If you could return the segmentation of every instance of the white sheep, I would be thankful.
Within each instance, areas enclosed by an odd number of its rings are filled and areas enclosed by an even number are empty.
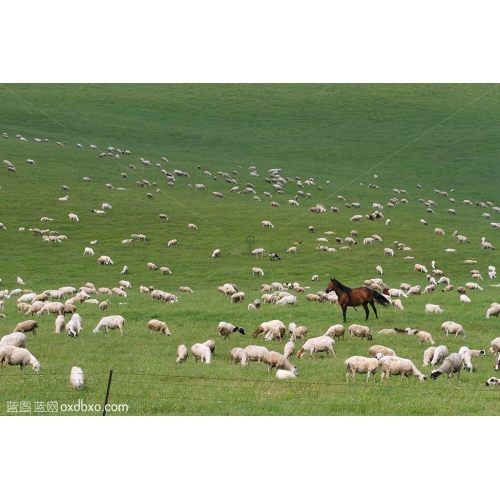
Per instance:
[[[234,362],[237,363],[241,363],[242,360],[245,352],[243,348],[240,347],[236,347],[230,350],[230,363]]]
[[[277,369],[276,372],[276,378],[280,379],[281,380],[293,378],[296,378],[297,375],[293,372],[288,370],[281,369]]]
[[[447,357],[449,353],[447,347],[443,345],[439,345],[441,346],[438,346],[434,349],[434,353],[430,362],[431,365],[435,365],[441,362]]]
[[[147,266],[149,270],[157,270],[158,268],[154,263],[150,262],[148,262]]]
[[[293,355],[295,351],[295,345],[293,341],[290,341],[286,343],[284,347],[284,356],[287,360],[291,355]]]
[[[86,256],[84,255],[89,255],[93,256],[94,254],[94,253],[93,249],[89,247],[85,247],[83,255]]]
[[[25,333],[31,331],[32,331],[33,335],[36,335],[36,330],[39,326],[37,322],[33,320],[27,320],[17,324],[13,332],[18,332]]]
[[[169,241],[168,240],[167,247],[170,247],[177,246],[178,242],[178,240],[177,239],[173,239]]]
[[[171,275],[172,273],[172,271],[167,267],[160,267],[160,274],[163,275]]]
[[[98,265],[114,265],[114,263],[110,257],[108,256],[103,255],[99,257],[97,261],[98,263]]]
[[[73,313],[71,318],[69,322],[66,324],[65,329],[67,335],[70,336],[76,337],[83,329],[83,322],[81,317],[77,312]]]
[[[411,360],[394,356],[385,356],[380,359],[380,365],[382,373],[381,376],[381,380],[383,380],[385,375],[388,380],[391,375],[400,375],[402,379],[411,375],[417,377],[422,382],[426,380],[426,376],[419,371]]]
[[[469,282],[464,286],[468,289],[473,290],[473,289],[483,291],[483,288],[478,285],[478,284],[473,282]]]
[[[371,345],[369,349],[369,354],[373,357],[374,357],[378,354],[382,354],[385,356],[395,356],[396,354],[394,350],[390,348],[386,347],[382,345]]]
[[[120,280],[119,282],[119,286],[125,288],[131,289],[132,287],[131,283],[129,281],[125,280]]]
[[[415,264],[414,267],[414,271],[422,272],[427,274],[428,272],[427,268],[424,265],[420,264]]]
[[[79,222],[79,219],[77,215],[72,213],[68,214],[68,217],[70,221]]]
[[[415,333],[415,334],[420,344],[424,342],[432,345],[436,344],[432,337],[430,333],[425,331],[420,331],[420,330]]]
[[[354,337],[354,336],[358,337],[365,338],[368,340],[372,340],[372,335],[370,331],[369,327],[362,325],[357,324],[353,324],[348,327],[350,338],[351,341]]]
[[[237,292],[231,295],[231,303],[245,302],[244,301],[245,297],[245,293],[243,292]]]
[[[7,364],[12,366],[19,365],[22,371],[26,365],[30,364],[33,368],[34,371],[39,371],[42,367],[38,361],[27,349],[10,345],[2,345],[0,348],[0,368],[4,368]]]
[[[129,272],[128,266],[125,265],[120,273],[120,274],[125,275],[123,274],[128,274]]]
[[[472,364],[472,359],[474,356],[471,350],[466,346],[462,346],[459,350],[459,352],[458,352],[462,358],[462,367],[470,372],[471,372],[475,369],[474,368]]]
[[[434,346],[430,346],[432,347],[428,347],[424,352],[423,359],[423,366],[428,366],[433,358],[434,354],[436,348]]]
[[[253,250],[252,250],[251,254],[256,256],[257,257],[259,256],[263,258],[264,257],[265,249],[263,248],[257,248]]]
[[[225,339],[228,339],[231,333],[234,332],[238,331],[240,333],[244,335],[245,333],[244,328],[236,326],[228,322],[221,321],[218,325],[218,334]]]
[[[220,251],[221,253],[220,249],[215,249],[212,254],[212,258],[216,258],[220,256]]]
[[[107,334],[109,329],[119,329],[122,335],[123,333],[123,328],[125,323],[125,319],[119,315],[111,315],[113,316],[108,316],[101,318],[101,319],[93,331],[94,334],[98,333],[103,327]]]
[[[252,275],[264,276],[264,272],[261,268],[255,267],[253,267],[252,270]]]
[[[441,327],[444,331],[445,335],[447,336],[450,334],[455,334],[455,336],[458,336],[458,334],[461,334],[463,338],[466,338],[466,334],[463,328],[460,324],[450,321],[447,321],[443,323],[442,322]]]
[[[430,377],[430,378],[434,380],[439,377],[443,373],[447,373],[449,378],[451,378],[455,372],[459,380],[462,364],[462,358],[460,354],[456,353],[452,353],[444,359],[442,364],[439,368],[432,371]]]
[[[425,307],[425,312],[428,313],[441,313],[445,311],[439,306],[440,305],[435,304],[426,304]]]
[[[13,345],[13,346],[25,348],[26,346],[27,337],[21,332],[14,332],[3,336],[0,340],[0,347],[6,345]]]
[[[385,250],[383,251],[385,255],[388,255],[392,257],[394,256],[394,252],[393,249],[387,247],[383,249]]]
[[[330,351],[336,358],[336,354],[334,349],[335,341],[334,339],[328,336],[321,336],[308,339],[304,344],[297,354],[297,358],[302,358],[308,350],[310,358],[314,352],[325,352],[328,358]]]
[[[211,361],[211,352],[210,348],[206,345],[201,343],[195,343],[191,348],[191,352],[194,357],[196,363],[200,359],[204,363],[209,364]]]
[[[281,298],[277,301],[274,303],[277,305],[283,306],[288,305],[297,305],[297,299],[296,297],[292,295],[288,295]]]
[[[327,329],[327,331],[322,335],[333,337],[334,339],[342,337],[344,340],[345,336],[345,327],[341,324],[336,324],[331,326]]]
[[[76,390],[82,390],[84,385],[84,375],[83,371],[80,367],[74,366],[73,366],[70,373],[70,386]]]
[[[494,316],[499,316],[500,314],[500,304],[495,302],[491,304],[486,313],[486,318],[488,318]]]
[[[191,223],[192,224],[188,224],[188,229],[198,231],[198,227],[196,225]]]
[[[245,366],[248,364],[248,361],[256,361],[259,363],[263,359],[265,354],[270,351],[266,347],[262,346],[253,345],[249,345],[244,348],[244,354],[240,363]]]
[[[287,360],[281,353],[274,351],[269,351],[263,355],[263,360],[267,367],[267,371],[272,371],[272,368],[276,367],[277,369],[281,369],[289,371],[297,375],[299,370]]]
[[[378,353],[377,357],[370,358],[361,356],[352,356],[346,359],[344,363],[346,368],[346,381],[349,382],[349,375],[354,382],[356,373],[366,373],[367,377],[366,381],[368,382],[372,373],[374,383],[376,378],[376,373],[378,370],[380,365],[380,361],[384,355]]]
[[[305,340],[308,332],[308,328],[304,326],[296,326],[294,322],[289,325],[289,333],[292,326],[292,330],[290,334],[290,339],[293,343],[296,339],[302,338],[301,339]]]
[[[187,347],[183,344],[182,344],[178,346],[177,351],[177,356],[176,363],[180,363],[185,361],[187,359],[188,355],[188,351]]]
[[[153,331],[158,331],[166,335],[171,335],[171,333],[166,323],[162,321],[155,319],[153,319],[149,321],[147,325],[150,332],[151,333],[155,332]]]
[[[264,221],[261,222],[262,227],[265,227],[274,228],[274,225],[269,221],[264,220]]]
[[[65,316],[62,314],[61,314],[57,316],[55,322],[55,329],[54,333],[61,333],[64,331],[66,324],[65,320]]]

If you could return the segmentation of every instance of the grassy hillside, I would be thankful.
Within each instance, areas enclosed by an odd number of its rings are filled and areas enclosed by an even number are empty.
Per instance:
[[[43,402],[103,404],[110,370],[114,370],[109,402],[129,405],[127,415],[496,415],[496,390],[484,381],[495,374],[491,353],[473,360],[477,371],[421,384],[416,378],[366,383],[364,374],[346,384],[344,359],[355,354],[368,356],[368,342],[358,339],[337,341],[335,359],[312,358],[292,359],[300,371],[297,380],[279,381],[259,363],[244,367],[229,363],[229,349],[255,343],[282,352],[283,343],[253,339],[251,333],[264,321],[276,318],[308,327],[310,337],[322,335],[330,325],[342,322],[341,309],[330,304],[310,302],[299,292],[297,308],[264,304],[256,311],[246,310],[249,303],[261,297],[260,284],[274,282],[298,282],[312,293],[325,289],[331,276],[353,288],[376,276],[375,265],[384,267],[383,282],[396,289],[402,282],[426,287],[426,276],[413,270],[415,262],[429,266],[434,259],[456,289],[446,293],[440,284],[433,293],[403,299],[404,310],[378,308],[379,318],[348,308],[347,322],[369,325],[376,343],[389,346],[428,375],[431,367],[422,367],[423,345],[413,336],[376,334],[381,328],[412,327],[430,332],[438,345],[445,344],[451,353],[463,346],[487,349],[498,334],[498,318],[485,318],[486,308],[500,299],[497,279],[488,280],[487,267],[497,265],[496,251],[481,250],[482,236],[498,250],[498,230],[489,223],[500,222],[497,167],[499,120],[498,88],[488,85],[35,85],[0,86],[1,132],[9,135],[0,141],[1,159],[14,163],[15,173],[0,166],[0,220],[8,230],[0,231],[0,288],[14,290],[18,276],[25,280],[22,288],[39,292],[68,285],[78,288],[88,282],[112,289],[123,277],[133,284],[125,300],[113,295],[106,314],[93,304],[77,304],[85,329],[76,339],[54,332],[54,316],[35,317],[40,325],[37,336],[29,334],[27,347],[43,365],[39,373],[10,366],[1,373],[2,395],[0,414],[9,414],[7,402],[32,402]],[[211,364],[195,363],[191,355],[185,364],[175,364],[177,347],[211,339],[218,343]],[[17,297],[5,298],[0,334],[10,333],[25,317],[17,311]],[[125,332],[91,333],[101,316],[120,313],[126,320]],[[481,291],[470,291],[471,304],[461,304],[456,288],[470,281],[473,267],[482,272]],[[141,285],[177,294],[179,303],[161,303],[138,291]],[[468,338],[446,338],[439,325],[447,319],[463,324]],[[68,382],[71,366],[81,366],[87,376],[83,392],[72,391]],[[245,302],[234,304],[216,288],[229,281],[245,293]],[[246,336],[234,332],[226,342],[217,336],[219,320],[245,327]],[[352,215],[373,213],[373,203],[383,204],[384,220],[351,222]],[[145,324],[154,317],[166,321],[173,335],[150,334]],[[61,243],[44,241],[28,229],[48,229],[68,236]],[[282,195],[268,182],[270,169],[279,169],[284,181]],[[334,237],[344,238],[357,229],[357,245],[344,251]],[[326,237],[336,252],[317,251],[318,237]],[[445,310],[442,314],[424,314],[425,303],[437,303]],[[171,276],[148,270],[147,262],[172,269]],[[121,244],[134,233],[146,234],[148,241]],[[99,255],[110,255],[115,266],[97,266]],[[266,257],[260,260],[249,253],[255,247],[265,247]],[[363,246],[363,238],[378,234],[383,241]],[[130,153],[102,157],[110,146]],[[412,252],[397,251],[394,240],[411,246]],[[328,212],[312,213],[309,207],[321,202]],[[105,202],[113,207],[104,214],[92,213]],[[471,243],[457,243],[454,231],[467,236]],[[95,256],[82,256],[93,239]],[[264,277],[251,275],[254,265],[264,269]],[[272,263],[267,256],[273,250],[283,258]],[[261,220],[271,220],[275,229],[262,228]],[[394,258],[383,254],[385,247],[395,248]],[[179,286],[190,286],[194,294],[178,292]],[[256,194],[241,194],[250,182]],[[214,248],[221,248],[221,258],[211,259]],[[285,252],[292,245],[299,247],[296,256]],[[69,222],[70,212],[77,214],[80,222]],[[131,271],[125,277],[119,273],[125,264]],[[433,234],[436,227],[444,228],[445,236]],[[423,201],[434,200],[431,214]],[[177,247],[167,247],[168,240],[178,239]],[[386,206],[394,196],[399,202],[392,208]],[[168,214],[169,222],[160,221],[159,213]],[[136,182],[148,180],[147,187],[137,187]],[[189,223],[197,224],[199,231],[188,230]],[[300,207],[287,204],[296,196]],[[212,196],[213,190],[223,193],[223,199]],[[362,208],[346,208],[357,201]],[[221,173],[236,181],[229,184]],[[174,175],[176,169],[189,176]],[[207,189],[194,189],[201,182]],[[312,177],[314,185],[303,184]]]

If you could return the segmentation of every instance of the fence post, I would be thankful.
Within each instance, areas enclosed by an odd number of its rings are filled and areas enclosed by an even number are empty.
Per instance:
[[[112,378],[113,370],[110,370],[109,376],[107,389],[104,406],[103,412],[103,416],[107,415],[106,414],[106,408],[108,401],[110,389]]]

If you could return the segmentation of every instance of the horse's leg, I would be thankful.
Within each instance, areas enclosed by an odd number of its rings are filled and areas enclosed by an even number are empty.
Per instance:
[[[345,324],[346,320],[346,315],[347,305],[342,305],[343,317],[343,321]]]
[[[373,301],[370,303],[373,310],[377,319],[378,319],[377,311],[375,306],[375,302]]]
[[[369,314],[369,310],[366,302],[365,301],[362,305],[364,309],[366,314],[365,321],[368,320]]]

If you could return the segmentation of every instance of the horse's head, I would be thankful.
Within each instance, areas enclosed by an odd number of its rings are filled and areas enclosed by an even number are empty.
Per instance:
[[[326,291],[327,293],[335,290],[337,283],[336,279],[330,278],[330,281],[327,286]]]

